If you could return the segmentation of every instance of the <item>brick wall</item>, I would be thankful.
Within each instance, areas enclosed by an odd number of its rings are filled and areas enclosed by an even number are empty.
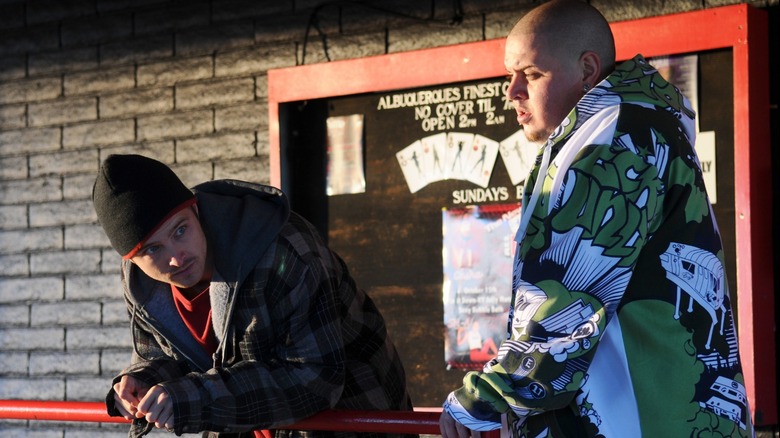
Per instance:
[[[170,164],[187,184],[226,177],[269,182],[266,70],[327,61],[319,36],[313,30],[303,51],[307,23],[318,4],[317,0],[241,1],[81,0],[0,1],[0,399],[102,400],[113,375],[128,363],[131,345],[126,313],[119,290],[118,259],[98,225],[89,197],[99,162],[112,152],[145,153]],[[358,5],[319,8],[318,26],[327,37],[330,60],[353,58],[503,37],[521,14],[538,2],[534,0],[463,0],[458,2],[405,0],[372,3],[407,16]],[[726,5],[740,1],[591,0],[612,21]],[[80,437],[125,436],[125,426],[0,422],[1,436]],[[450,24],[457,4],[464,13],[460,24]],[[757,6],[777,6],[778,0],[751,2]]]

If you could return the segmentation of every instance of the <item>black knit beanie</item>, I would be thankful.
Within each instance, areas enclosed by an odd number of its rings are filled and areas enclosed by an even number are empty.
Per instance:
[[[167,165],[150,158],[138,155],[110,155],[104,162],[97,176],[93,189],[92,200],[98,219],[115,250],[125,258],[130,258],[147,238],[168,218],[183,208],[196,202],[194,195]]]

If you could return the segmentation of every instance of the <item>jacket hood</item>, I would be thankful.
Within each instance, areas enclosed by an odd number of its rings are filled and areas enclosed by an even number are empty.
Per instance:
[[[240,282],[263,255],[268,247],[276,238],[280,230],[289,217],[290,211],[288,200],[280,190],[269,186],[234,180],[217,180],[203,183],[192,188],[198,200],[200,219],[214,258],[215,268],[225,282]]]
[[[586,94],[568,115],[562,124],[558,126],[549,139],[554,144],[566,139],[594,115],[608,108],[624,104],[631,104],[668,111],[674,114],[680,121],[687,137],[692,144],[696,138],[695,114],[689,101],[676,86],[666,81],[651,64],[646,61],[642,55],[638,54],[631,59],[622,63],[608,76]]]

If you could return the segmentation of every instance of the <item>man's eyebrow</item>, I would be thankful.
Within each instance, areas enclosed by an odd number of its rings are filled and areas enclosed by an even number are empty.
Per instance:
[[[165,234],[169,234],[173,232],[183,225],[183,223],[188,222],[189,218],[185,216],[180,218],[175,222],[173,224],[170,228],[170,230]],[[149,241],[143,245],[140,249],[139,251],[142,251],[148,248],[148,247],[156,245],[158,243],[155,241]]]

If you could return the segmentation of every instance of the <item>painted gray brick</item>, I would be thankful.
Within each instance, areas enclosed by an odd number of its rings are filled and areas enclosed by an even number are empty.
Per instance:
[[[60,274],[83,274],[97,272],[100,265],[100,250],[79,250],[77,251],[67,251],[36,253],[30,255],[30,270],[33,275]]]
[[[177,149],[177,158],[180,163],[184,163],[197,161],[221,159],[226,159],[255,156],[255,137],[254,132],[246,132],[208,136],[179,141]]]
[[[131,36],[133,31],[132,26],[133,14],[126,12],[111,14],[106,14],[98,16],[92,16],[63,21],[61,31],[62,44],[66,47],[70,46],[81,45],[94,44],[117,40]]]
[[[219,8],[215,8],[212,12],[212,20],[218,21],[234,20],[244,18],[268,16],[277,16],[292,11],[292,3],[282,1],[268,2],[260,2],[252,0],[221,0]]]
[[[52,154],[42,155],[35,155],[30,157],[30,173],[31,177],[40,177],[48,175],[60,175],[77,173],[91,171],[97,161],[98,151],[93,149],[86,150],[57,152]]]
[[[282,43],[278,44],[266,44],[246,49],[226,52],[220,52],[216,54],[215,63],[215,74],[217,77],[264,73],[270,69],[295,66],[296,60],[294,43]]]
[[[210,110],[199,110],[197,111],[179,112],[150,116],[139,117],[137,122],[138,124],[138,140],[144,141],[175,137],[202,135],[213,132],[213,112]]]
[[[63,127],[63,148],[83,148],[84,147],[125,143],[134,141],[135,137],[135,123],[133,119],[108,120],[103,120],[81,124]]]
[[[244,78],[222,79],[207,81],[202,81],[190,84],[177,85],[175,101],[176,107],[183,110],[207,106],[234,104],[253,101],[255,93],[254,88],[254,81],[252,77]]]
[[[64,430],[64,435],[62,438],[126,438],[128,425],[124,424],[102,423],[98,429],[90,428],[85,428],[90,425],[81,426],[77,428],[70,426]],[[161,438],[171,433],[158,429],[154,429],[148,436],[151,438]],[[187,438],[195,438],[194,434],[182,434]],[[56,438],[60,438],[59,434]]]
[[[115,301],[107,301],[103,303],[102,310],[102,323],[105,325],[119,325],[128,324],[129,320],[127,307],[123,299],[118,299]],[[121,294],[117,288],[116,295],[117,297]]]
[[[93,69],[98,67],[98,51],[96,46],[91,47],[81,47],[69,49],[62,49],[48,52],[32,53],[29,55],[28,66],[28,72],[32,76],[79,71]]]
[[[65,249],[74,249],[101,248],[111,245],[108,239],[100,225],[96,224],[80,224],[65,227],[64,242]]]
[[[0,44],[0,55],[4,55],[21,54],[29,52],[38,52],[57,48],[59,44],[59,33],[57,24],[47,24],[45,25],[29,26],[4,32],[4,39],[3,44]]]
[[[110,68],[102,68],[97,70],[68,74],[64,74],[63,87],[65,96],[69,96],[85,94],[98,94],[102,92],[114,92],[123,89],[129,89],[135,87],[135,77],[134,66],[130,65]]]
[[[64,19],[95,14],[94,6],[89,2],[74,0],[69,1],[53,0],[33,0],[27,2],[27,19],[28,23],[39,23],[63,20]]]
[[[213,172],[213,165],[208,162],[199,162],[175,167],[175,171],[184,184],[188,187],[192,187],[200,183],[214,179]]]
[[[68,349],[105,348],[132,347],[131,340],[130,331],[128,327],[104,327],[100,328],[90,327],[88,328],[74,328],[68,329],[66,336],[66,344]]]
[[[156,35],[151,37],[137,38],[124,40],[117,42],[104,44],[100,46],[100,59],[101,65],[110,65],[123,64],[137,62],[147,62],[151,59],[166,58],[173,56],[173,47],[174,49],[173,35]]]
[[[142,8],[169,2],[166,0],[99,0],[96,5],[98,13],[113,12],[119,10],[124,10],[128,9],[133,10],[137,8]]]
[[[179,32],[176,35],[175,43],[176,53],[185,56],[206,54],[218,51],[229,50],[240,47],[246,47],[251,46],[254,42],[254,33],[253,22],[248,21],[233,22],[220,25],[201,28]]]
[[[80,97],[76,98],[66,98],[44,102],[30,104],[28,108],[28,118],[30,126],[38,126],[53,125],[65,123],[93,120],[97,119],[97,101],[95,97]]]
[[[61,182],[59,178],[44,177],[18,181],[0,181],[0,201],[7,204],[54,201],[62,198]]]
[[[0,158],[0,179],[21,179],[28,176],[27,165],[27,161],[26,157],[18,157]]]
[[[68,377],[66,381],[66,388],[68,400],[81,401],[86,401],[105,400],[106,395],[111,387],[113,376],[105,376],[103,377]]]
[[[215,109],[215,127],[217,131],[252,130],[259,130],[266,131],[268,124],[268,105],[264,102],[252,102],[247,104],[225,107]]]
[[[121,299],[122,293],[122,288],[119,274],[97,274],[95,275],[70,275],[65,278],[65,295],[68,300],[102,300]],[[118,265],[120,260],[118,254],[113,261]]]
[[[65,200],[86,199],[91,199],[92,190],[97,172],[98,166],[97,160],[94,164],[94,170],[88,174],[78,175],[68,175],[63,177],[63,196]]]
[[[29,274],[29,263],[26,255],[0,255],[0,276],[20,276]]]
[[[26,105],[21,104],[17,105],[6,105],[0,106],[0,129],[16,129],[25,127],[26,123]]]
[[[263,102],[267,104],[268,94],[268,81],[267,74],[262,74],[255,77],[256,81],[256,97],[258,101]],[[266,114],[267,116],[267,109]]]
[[[132,153],[147,156],[169,164],[174,162],[175,142],[172,140],[164,140],[162,141],[153,141],[134,144],[130,144],[114,147],[108,147],[101,150],[100,161],[105,160],[111,154],[125,154]]]
[[[481,17],[463,19],[463,23],[456,27],[442,27],[422,25],[415,25],[404,28],[394,29],[390,29],[388,39],[388,53],[394,53],[415,50],[482,40],[482,21]]]
[[[21,375],[26,375],[28,371],[28,352],[0,352],[0,369],[4,376]]]
[[[210,19],[209,6],[208,2],[200,0],[175,4],[171,6],[168,5],[164,8],[152,8],[138,11],[135,15],[135,29],[138,35],[156,33],[161,33],[186,29],[198,26],[204,26],[208,24]]]
[[[0,132],[0,154],[5,155],[51,151],[59,150],[61,142],[61,132],[60,128],[43,128],[39,129],[28,129]]]
[[[43,277],[16,279],[6,278],[0,278],[0,303],[11,303],[37,301],[49,301],[62,299],[64,295],[64,283],[62,277]]]
[[[139,87],[148,86],[159,86],[172,85],[178,82],[199,80],[209,78],[213,76],[214,68],[214,58],[211,55],[186,58],[176,58],[153,63],[139,65],[137,69],[137,79]]]
[[[40,229],[19,230],[7,231],[0,230],[0,253],[12,254],[33,251],[62,249],[63,238],[61,229],[57,228],[42,228]]]
[[[14,3],[0,5],[0,29],[7,29],[20,28],[25,25],[25,13],[24,4],[20,2]]]
[[[215,166],[215,178],[219,179],[230,178],[266,184],[270,183],[270,179],[269,162],[267,156],[241,160],[221,161]]]
[[[132,354],[130,349],[124,350],[103,350],[101,357],[101,373],[104,375],[116,375],[124,369],[130,364]],[[129,330],[128,326],[127,330]]]
[[[26,67],[27,63],[26,57],[23,53],[19,55],[10,55],[0,56],[0,81],[5,81],[24,78],[27,73]]]
[[[30,321],[30,307],[27,305],[0,305],[0,327],[28,326]],[[0,357],[0,370],[5,370],[2,366],[2,357]]]
[[[105,274],[114,274],[118,276],[120,272],[121,264],[121,257],[112,248],[108,248],[101,251],[102,256],[100,268],[100,273]]]
[[[359,58],[380,55],[385,53],[385,36],[384,32],[373,32],[368,34],[348,35],[336,35],[328,38],[328,51],[331,61]]]
[[[76,200],[72,201],[55,202],[36,204],[30,206],[30,225],[34,227],[41,227],[57,225],[84,223],[89,223],[94,221],[96,217],[91,200]]]
[[[80,302],[58,301],[60,302],[40,303],[33,303],[31,307],[31,326],[35,327],[40,326],[82,326],[92,324],[99,324],[101,316],[100,302]]]
[[[6,378],[0,377],[0,399],[42,400],[62,400],[64,394],[65,386],[63,378]]]
[[[62,438],[63,431],[60,429],[52,429],[57,426],[46,422],[45,424],[32,426],[28,428],[24,427],[25,422],[18,426],[13,426],[15,421],[22,421],[20,420],[5,420],[0,423],[0,434],[5,438]]]
[[[296,42],[301,43],[305,36],[305,30],[309,20],[308,14],[285,14],[268,17],[260,17],[255,20],[255,42],[262,44],[281,42]],[[338,28],[327,30],[338,31]]]
[[[6,328],[0,330],[0,350],[10,351],[11,350],[36,350],[40,349],[63,350],[64,342],[64,330],[61,328]]]
[[[58,77],[38,77],[3,83],[0,83],[0,104],[21,103],[52,99],[61,96],[62,88],[62,80]]]
[[[97,351],[93,352],[36,352],[34,351],[30,353],[29,362],[29,375],[36,376],[62,374],[66,375],[73,374],[97,374],[99,371],[99,354]]]
[[[102,96],[99,98],[99,112],[101,118],[119,117],[162,112],[173,110],[174,106],[173,92],[173,88],[169,87],[160,87],[158,88],[149,88]]]
[[[27,209],[25,206],[4,205],[0,205],[0,229],[13,229],[26,227],[28,222]]]

